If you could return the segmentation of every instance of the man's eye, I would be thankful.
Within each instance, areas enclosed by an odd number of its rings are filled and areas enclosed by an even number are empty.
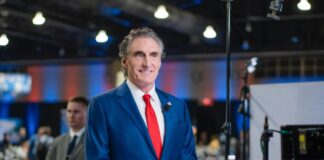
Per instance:
[[[159,55],[159,53],[155,52],[154,51],[151,55],[153,56],[151,57],[158,57]]]
[[[143,57],[145,55],[142,53],[138,53],[137,52],[136,57]]]

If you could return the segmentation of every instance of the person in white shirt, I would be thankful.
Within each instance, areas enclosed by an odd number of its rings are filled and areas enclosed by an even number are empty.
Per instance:
[[[85,160],[84,151],[84,136],[85,124],[87,112],[87,108],[89,103],[87,99],[83,97],[78,96],[72,98],[68,101],[67,108],[67,120],[69,127],[69,132],[56,138],[51,145],[46,157],[46,160]]]

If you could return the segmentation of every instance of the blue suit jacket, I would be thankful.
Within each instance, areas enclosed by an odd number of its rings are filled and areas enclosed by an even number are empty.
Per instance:
[[[153,148],[153,146],[149,136],[148,130],[125,81],[122,85],[106,93],[100,95],[93,98],[90,103],[86,128],[86,160],[106,160],[110,159],[115,160],[156,160],[157,158]],[[197,159],[195,151],[195,145],[189,115],[186,104],[177,98],[169,94],[157,89],[157,93],[160,99],[162,106],[166,106],[169,101],[173,105],[167,110],[163,108],[164,112],[163,113],[165,124],[165,134],[162,153],[161,160],[193,160]]]

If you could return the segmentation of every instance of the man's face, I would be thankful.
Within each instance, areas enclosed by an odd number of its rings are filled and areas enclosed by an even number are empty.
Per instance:
[[[74,102],[69,102],[67,106],[67,120],[70,128],[72,128],[74,130],[78,130],[84,127],[86,118],[86,105],[85,107],[82,103]]]
[[[132,41],[129,47],[128,51],[128,55],[124,58],[122,62],[124,67],[127,71],[129,80],[142,90],[147,91],[152,88],[154,84],[161,66],[161,61],[162,51],[160,46],[154,39],[147,37],[138,37]]]

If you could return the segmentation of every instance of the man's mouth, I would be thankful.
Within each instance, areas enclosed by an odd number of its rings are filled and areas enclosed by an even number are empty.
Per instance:
[[[154,71],[150,70],[139,70],[140,73],[152,73]]]

